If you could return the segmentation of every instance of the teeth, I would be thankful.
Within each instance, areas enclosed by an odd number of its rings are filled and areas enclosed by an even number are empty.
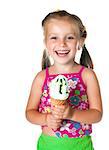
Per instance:
[[[64,54],[65,53],[69,53],[69,50],[57,50],[59,51],[55,51],[55,52]]]
[[[57,50],[59,51],[55,51],[58,56],[65,56],[71,51],[67,50]]]

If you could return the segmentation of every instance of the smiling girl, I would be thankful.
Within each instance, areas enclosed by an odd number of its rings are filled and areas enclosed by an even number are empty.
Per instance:
[[[92,123],[96,123],[100,121],[102,117],[102,106],[100,90],[98,81],[96,76],[93,70],[93,66],[91,58],[85,46],[85,41],[87,34],[86,29],[79,17],[78,17],[63,10],[61,11],[51,12],[46,16],[42,22],[42,25],[44,33],[44,41],[46,48],[44,51],[42,62],[42,70],[36,76],[34,80],[32,85],[28,102],[26,109],[26,116],[28,120],[32,123],[42,126],[42,133],[38,141],[37,148],[39,150],[56,150],[54,149],[61,150],[93,150],[93,146],[91,138],[92,128]],[[63,105],[57,106],[55,107],[51,105],[51,102],[49,90],[49,85],[54,78],[59,75],[64,75],[68,80],[69,92],[69,96],[66,103]],[[79,65],[75,60],[75,55],[78,50],[82,50],[82,52]],[[54,62],[51,66],[51,63],[49,57],[53,58]]]

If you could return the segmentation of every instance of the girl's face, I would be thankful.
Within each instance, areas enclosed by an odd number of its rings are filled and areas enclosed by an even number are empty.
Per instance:
[[[51,20],[47,22],[44,28],[45,38],[45,44],[48,51],[48,52],[54,60],[54,62],[62,64],[65,64],[72,63],[73,59],[74,60],[76,52],[78,48],[79,40],[77,33],[79,32],[77,27],[72,22],[67,20],[51,19]]]

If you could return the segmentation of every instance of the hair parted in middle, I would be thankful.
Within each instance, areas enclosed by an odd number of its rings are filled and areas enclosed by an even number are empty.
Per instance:
[[[81,20],[79,17],[73,14],[71,14],[64,10],[58,10],[60,11],[55,11],[48,14],[42,21],[42,26],[45,31],[45,29],[46,23],[52,19],[65,19],[69,21],[73,21],[71,22],[74,23],[77,27],[79,30],[79,35],[78,35],[80,39],[84,40],[83,41],[85,40],[87,36],[87,32],[86,29]],[[82,52],[80,60],[80,64],[86,67],[91,68],[93,69],[93,65],[92,60],[89,54],[89,53],[86,48],[85,43],[82,47]],[[50,62],[49,58],[45,49],[43,53],[42,64],[42,70],[51,65]]]

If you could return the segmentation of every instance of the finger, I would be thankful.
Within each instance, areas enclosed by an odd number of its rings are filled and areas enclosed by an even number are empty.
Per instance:
[[[57,129],[62,125],[60,124],[54,124],[53,126],[52,124],[52,129],[56,130]]]
[[[65,109],[64,107],[57,107],[53,109],[52,112],[63,113]]]
[[[55,113],[54,118],[57,119],[61,119],[62,120],[63,119],[63,115],[61,114],[62,115],[58,114],[57,116]]]
[[[64,114],[61,112],[53,111],[52,113],[53,117],[57,118],[61,118],[59,117],[62,116]]]
[[[56,121],[57,123],[61,123],[63,121],[61,119],[57,119]]]
[[[57,105],[56,108],[63,109],[66,107],[67,103],[63,104],[65,105]]]

